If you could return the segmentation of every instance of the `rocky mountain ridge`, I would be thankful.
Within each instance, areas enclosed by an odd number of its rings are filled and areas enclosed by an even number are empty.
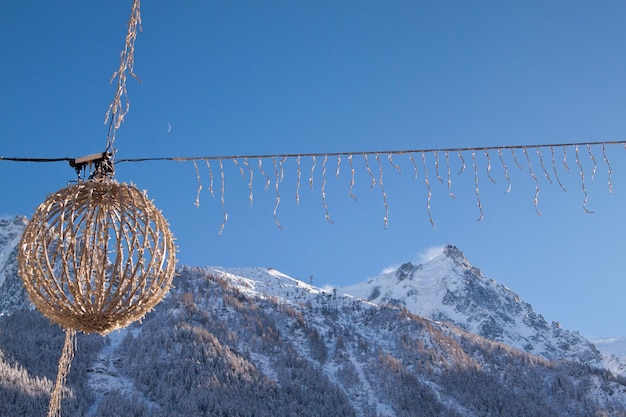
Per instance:
[[[575,360],[596,366],[604,366],[609,363],[590,341],[575,331],[563,329],[555,322],[549,323],[527,303],[521,300],[519,296],[505,286],[482,275],[479,269],[471,265],[463,253],[453,245],[447,245],[432,259],[417,265],[406,263],[365,282],[342,288],[342,292],[348,293],[375,303],[401,305],[413,313],[434,320],[452,323],[470,332],[550,360]]]

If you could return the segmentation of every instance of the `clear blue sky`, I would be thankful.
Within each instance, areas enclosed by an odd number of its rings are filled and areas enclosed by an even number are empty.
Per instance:
[[[136,42],[135,69],[143,84],[128,80],[131,109],[116,138],[117,159],[144,157],[340,152],[542,144],[626,139],[626,2],[613,1],[477,1],[146,1],[142,3],[143,31]],[[275,192],[271,159],[263,163],[273,182],[266,192],[261,172],[254,171],[254,205],[250,208],[248,185],[230,159],[225,161],[225,206],[230,218],[221,236],[216,235],[223,220],[219,170],[214,162],[214,198],[209,193],[209,174],[203,161],[199,165],[203,189],[196,209],[197,176],[192,162],[119,163],[115,179],[145,188],[169,220],[180,249],[179,262],[192,265],[267,266],[314,284],[344,286],[375,276],[386,267],[417,260],[430,248],[448,243],[457,245],[484,274],[508,286],[547,318],[589,336],[626,335],[625,264],[626,151],[621,145],[606,148],[613,172],[613,194],[608,193],[607,168],[599,148],[593,150],[599,166],[593,183],[587,149],[580,150],[592,215],[582,212],[582,187],[571,147],[568,151],[569,175],[562,167],[557,149],[557,167],[568,192],[548,183],[529,148],[540,187],[538,217],[533,206],[535,183],[528,172],[519,170],[505,152],[513,188],[509,194],[497,154],[492,152],[494,186],[486,176],[486,160],[479,153],[479,190],[485,216],[479,223],[470,153],[464,155],[469,167],[459,176],[459,157],[451,154],[453,200],[435,177],[433,155],[428,154],[435,230],[429,224],[422,166],[416,181],[408,156],[395,157],[404,173],[395,172],[382,154],[390,227],[384,228],[385,209],[380,189],[369,190],[370,179],[360,156],[354,155],[356,203],[349,196],[350,170],[344,157],[339,178],[335,180],[336,157],[327,162],[326,202],[334,224],[327,223],[321,197],[321,158],[314,173],[313,190],[309,187],[311,158],[303,158],[299,207],[295,201],[297,178],[294,158],[286,162],[277,213],[283,232],[274,223]],[[6,157],[75,157],[105,150],[107,129],[102,120],[115,91],[108,81],[118,65],[132,1],[8,1],[3,2],[0,20],[2,99],[0,103],[0,155]],[[0,161],[0,215],[30,214],[46,196],[76,177],[66,163],[42,164]],[[441,154],[440,170],[445,179],[445,163]],[[369,160],[377,178],[378,164]]]

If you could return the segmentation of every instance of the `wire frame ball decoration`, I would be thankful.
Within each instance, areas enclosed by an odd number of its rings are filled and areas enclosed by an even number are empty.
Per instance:
[[[80,182],[62,189],[51,195],[38,207],[23,234],[18,255],[18,268],[26,289],[35,307],[48,318],[66,328],[104,335],[140,319],[164,298],[171,285],[175,270],[175,245],[167,221],[146,195],[133,186],[107,179]]]

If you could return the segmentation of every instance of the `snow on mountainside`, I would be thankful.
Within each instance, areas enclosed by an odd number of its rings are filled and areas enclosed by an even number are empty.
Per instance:
[[[265,417],[318,416],[372,417],[447,416],[553,417],[626,416],[626,380],[599,369],[572,362],[551,362],[466,332],[455,326],[426,320],[397,307],[376,304],[303,284],[274,270],[259,268],[232,269],[180,267],[171,293],[141,322],[106,337],[81,335],[67,386],[71,395],[63,405],[64,417],[93,416],[144,417],[230,415]],[[34,310],[20,310],[0,318],[0,415],[43,415],[64,334]],[[30,392],[35,389],[44,394],[34,398]]]
[[[321,289],[292,278],[272,268],[229,268],[213,267],[199,268],[181,267],[180,278],[172,295],[164,304],[161,316],[148,319],[134,340],[139,345],[143,338],[153,338],[152,331],[163,327],[168,320],[185,320],[187,314],[201,317],[188,322],[193,324],[207,320],[228,323],[228,338],[232,340],[231,352],[246,352],[248,360],[268,378],[280,386],[286,384],[281,359],[286,351],[315,364],[310,370],[320,374],[303,384],[326,383],[339,388],[334,400],[325,400],[324,404],[348,404],[354,411],[334,415],[379,416],[439,415],[464,416],[483,415],[475,408],[486,400],[483,393],[499,389],[494,386],[462,395],[457,394],[458,387],[464,387],[479,374],[487,378],[469,385],[482,386],[505,375],[502,370],[519,365],[492,363],[510,356],[527,362],[529,373],[538,379],[521,383],[520,387],[534,387],[542,398],[546,390],[536,387],[541,381],[554,381],[553,368],[558,374],[572,365],[565,363],[557,365],[469,334],[457,327],[433,323],[413,315],[400,308],[377,305],[331,289]],[[592,376],[588,381],[584,376],[579,383],[591,403],[604,404],[609,392],[617,410],[623,410],[626,390],[622,385],[615,385],[599,376]],[[571,399],[557,406],[561,399],[552,397],[535,409],[535,400],[527,399],[519,415],[573,415],[582,411]],[[499,410],[494,409],[488,414],[512,416],[519,412],[508,405]],[[518,381],[501,381],[497,386],[517,385]],[[295,370],[287,372],[288,378],[298,377]],[[524,372],[517,368],[511,374],[518,375]],[[305,362],[298,362],[298,367],[306,367]],[[313,392],[324,388],[312,386]],[[513,388],[509,395],[521,388]]]
[[[527,303],[520,300],[519,296],[503,285],[483,276],[478,268],[472,266],[458,248],[448,245],[438,255],[419,265],[408,263],[365,282],[339,289],[344,292],[378,304],[402,305],[415,314],[438,321],[450,322],[468,331],[481,336],[551,360],[568,359],[603,367],[603,356],[592,343],[576,332],[562,329],[556,322],[550,324]]]
[[[281,297],[291,299],[295,302],[300,302],[304,293],[313,295],[320,294],[325,294],[330,297],[331,293],[293,278],[272,268],[256,267],[236,267],[232,268],[214,267],[208,267],[204,270],[219,277],[228,279],[232,285],[241,291],[249,294],[273,297]]]
[[[481,275],[480,270],[470,265],[462,252],[453,246],[446,246],[441,254],[416,267],[409,263],[364,283],[339,289],[321,289],[288,276],[274,269],[258,267],[238,268],[206,267],[206,272],[227,280],[236,288],[249,296],[262,297],[276,297],[296,304],[301,303],[313,296],[323,299],[330,305],[338,303],[342,295],[351,295],[372,304],[387,304],[404,306],[415,315],[456,325],[467,331],[550,360],[573,360],[590,365],[601,367],[622,375],[626,373],[626,338],[621,339],[622,345],[612,344],[613,350],[607,348],[609,339],[596,339],[603,349],[597,349],[593,343],[577,332],[563,329],[556,323],[548,324],[543,317],[535,312],[530,304],[521,301],[517,295],[504,286]]]
[[[605,357],[605,367],[615,373],[626,375],[626,337],[622,336],[623,337],[613,337],[591,338],[590,340]]]
[[[12,312],[16,309],[21,308],[29,307],[30,304],[21,280],[18,275],[17,255],[19,242],[28,220],[23,216],[16,216],[13,218],[0,218],[0,295],[0,315]]]
[[[596,346],[601,352],[608,356],[616,356],[626,360],[626,337],[622,336],[620,337],[606,337],[592,338],[590,339]]]
[[[11,258],[11,254],[15,249],[20,240],[27,223],[27,219],[22,216],[17,216],[13,218],[8,218],[6,217],[0,218],[0,287],[4,282],[7,275],[6,271],[8,266],[7,263]]]

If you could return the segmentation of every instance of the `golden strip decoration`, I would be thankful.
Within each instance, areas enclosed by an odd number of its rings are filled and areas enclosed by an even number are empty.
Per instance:
[[[73,184],[50,195],[36,210],[25,229],[19,245],[18,270],[31,301],[41,313],[64,328],[67,336],[58,367],[58,374],[48,411],[48,416],[60,416],[61,395],[71,363],[76,330],[104,335],[140,319],[160,302],[170,288],[176,262],[174,240],[166,220],[150,200],[134,186],[118,183],[109,178],[98,178]]]
[[[137,80],[140,81],[134,71],[134,60],[135,42],[141,27],[140,0],[134,0],[132,6],[130,19],[128,25],[128,32],[125,41],[125,45],[120,55],[120,65],[118,70],[114,72],[111,78],[111,83],[117,78],[117,86],[115,96],[108,109],[105,116],[105,124],[109,123],[106,147],[106,152],[110,153],[114,153],[113,147],[117,129],[119,128],[130,108],[130,103],[128,99],[126,83],[128,73]]]

